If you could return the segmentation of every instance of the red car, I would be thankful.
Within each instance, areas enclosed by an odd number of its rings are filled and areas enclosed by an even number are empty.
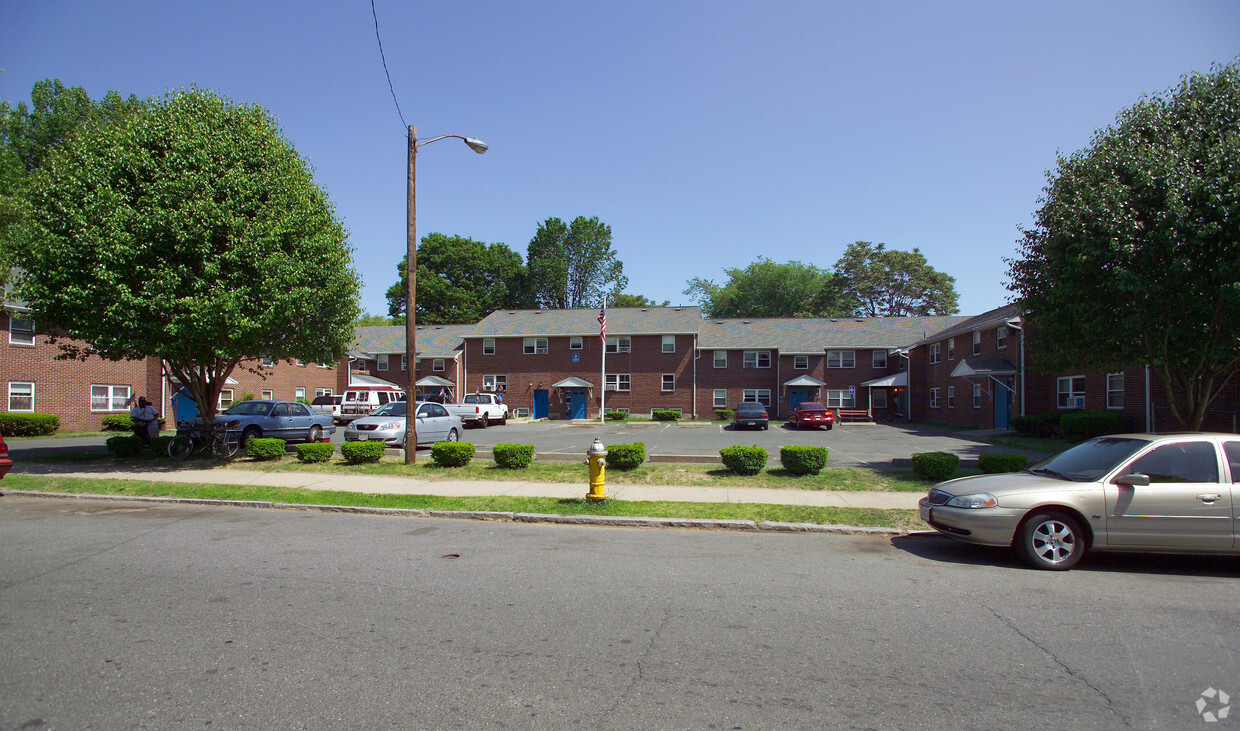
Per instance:
[[[12,462],[8,455],[8,446],[4,443],[3,436],[0,434],[0,480],[11,470]]]
[[[835,419],[834,412],[827,408],[824,404],[815,402],[801,402],[790,414],[787,421],[788,425],[800,429],[811,427],[825,427],[828,431],[833,427]]]

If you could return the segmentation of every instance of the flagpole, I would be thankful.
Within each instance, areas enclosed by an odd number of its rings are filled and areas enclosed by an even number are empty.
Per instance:
[[[600,424],[605,423],[606,367],[606,301],[607,297],[604,295],[603,306],[599,317],[600,327],[600,339],[602,346],[601,372],[602,388],[600,400]]]

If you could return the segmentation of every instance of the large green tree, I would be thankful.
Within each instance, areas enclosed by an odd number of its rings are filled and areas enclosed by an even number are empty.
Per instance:
[[[1194,73],[1166,93],[1149,96],[1119,114],[1114,125],[1096,132],[1089,147],[1059,161],[1048,179],[1034,227],[1022,233],[1017,259],[1009,260],[1011,287],[1032,317],[1031,340],[1049,368],[1084,367],[1115,369],[1146,362],[1161,376],[1174,416],[1182,428],[1199,430],[1207,409],[1240,366],[1240,68],[1234,63],[1206,74]]]
[[[958,296],[954,287],[955,278],[932,268],[917,247],[910,252],[888,249],[882,243],[875,245],[870,242],[859,241],[849,245],[834,267],[835,273],[839,276],[843,299],[861,315],[868,317],[947,315],[958,313]]]
[[[208,90],[174,92],[114,121],[87,122],[83,131],[52,150],[30,181],[31,216],[35,231],[24,252],[26,271],[16,284],[42,330],[58,336],[65,357],[96,356],[111,360],[155,357],[194,395],[207,422],[213,421],[219,394],[230,373],[245,361],[262,357],[328,362],[340,359],[352,337],[359,289],[343,227],[324,191],[315,184],[308,165],[280,133],[275,120],[261,107],[234,103]]]
[[[690,279],[684,293],[700,304],[706,317],[829,317],[850,315],[851,311],[839,299],[837,282],[832,274],[813,265],[795,261],[780,264],[762,256],[744,268],[729,268],[724,270],[729,280],[722,285],[700,278]]]
[[[422,238],[417,255],[416,321],[427,324],[466,323],[478,321],[497,309],[523,307],[526,303],[526,272],[520,254],[501,243],[488,244],[463,237],[432,233]],[[406,311],[407,271],[407,257],[403,257],[399,265],[399,280],[388,289],[386,294],[389,305],[389,315],[402,318]]]
[[[622,292],[629,280],[623,274],[623,266],[612,246],[611,228],[594,217],[578,217],[568,224],[553,216],[542,223],[527,248],[527,267],[534,306],[551,309],[562,309],[600,306],[605,298]]]
[[[615,307],[619,308],[628,307],[666,307],[670,305],[670,300],[664,300],[661,304],[642,295],[627,293],[617,293],[610,298],[606,304],[610,307]]]

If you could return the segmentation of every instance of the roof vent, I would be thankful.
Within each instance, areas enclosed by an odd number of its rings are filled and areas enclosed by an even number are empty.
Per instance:
[[[724,321],[722,320],[715,320],[716,324],[724,324]]]
[[[646,308],[641,308],[642,313],[643,312],[647,312],[649,310]]]
[[[855,322],[860,323],[864,322],[864,319],[862,318],[857,318],[856,317]]]
[[[678,312],[682,311],[682,308],[678,307],[673,309],[675,310],[674,311]]]
[[[745,320],[744,319],[743,324],[751,324],[752,321],[750,320]]]
[[[836,322],[839,321],[835,318],[832,318],[831,317],[830,322]]]

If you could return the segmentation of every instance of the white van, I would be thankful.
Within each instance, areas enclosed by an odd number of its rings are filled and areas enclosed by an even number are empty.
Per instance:
[[[375,409],[392,401],[405,401],[405,392],[401,389],[391,386],[355,386],[346,390],[341,405],[340,421],[346,424],[356,419],[369,414]]]

